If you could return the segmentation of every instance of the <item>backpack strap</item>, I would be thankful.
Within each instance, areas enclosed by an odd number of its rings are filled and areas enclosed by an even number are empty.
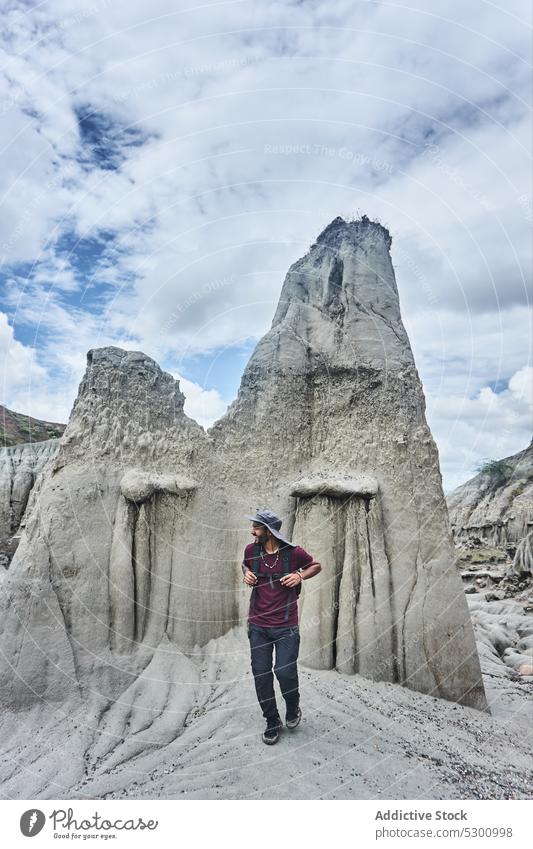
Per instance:
[[[259,543],[255,542],[253,546],[252,563],[252,572],[257,576],[259,572],[261,557],[261,546]]]
[[[258,579],[261,557],[261,545],[255,541],[253,548],[253,552],[251,560],[251,570]],[[255,615],[255,599],[257,583],[251,588],[250,609],[252,615]]]
[[[286,575],[291,572],[290,568],[292,556],[292,547],[287,545],[286,545],[282,553],[282,574]],[[289,618],[290,606],[293,599],[293,592],[297,600],[300,592],[300,584],[296,587],[290,589],[287,595],[287,601],[285,611],[285,621]]]
[[[290,567],[292,554],[292,550],[290,546],[286,546],[283,550],[282,555],[282,574],[285,575],[290,572]]]

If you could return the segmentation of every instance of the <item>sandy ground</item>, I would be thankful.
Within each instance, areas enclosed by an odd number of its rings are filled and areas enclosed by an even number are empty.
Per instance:
[[[201,650],[193,661],[184,658],[179,680],[185,683],[158,705],[148,671],[146,692],[137,699],[148,706],[149,721],[116,705],[101,719],[82,706],[3,716],[0,726],[3,748],[0,763],[1,798],[114,799],[154,798],[167,799],[499,799],[530,798],[533,794],[533,683],[495,674],[494,657],[486,679],[492,716],[392,684],[372,682],[357,675],[347,676],[331,671],[313,671],[300,667],[301,700],[304,716],[298,730],[284,730],[279,743],[269,748],[260,741],[264,723],[257,704],[249,664],[249,649],[244,629],[236,629]],[[186,716],[182,728],[177,716]]]

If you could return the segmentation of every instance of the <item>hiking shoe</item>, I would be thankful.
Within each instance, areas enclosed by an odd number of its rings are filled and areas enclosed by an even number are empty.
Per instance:
[[[302,717],[302,712],[299,706],[294,714],[290,713],[286,713],[286,727],[290,729],[296,728],[300,722]]]
[[[267,726],[262,736],[263,742],[268,745],[273,745],[279,740],[280,732],[282,728],[282,724],[279,716],[267,720]]]

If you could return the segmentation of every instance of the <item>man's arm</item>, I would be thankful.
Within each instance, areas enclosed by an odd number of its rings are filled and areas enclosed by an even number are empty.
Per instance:
[[[318,561],[313,561],[304,569],[299,570],[301,576],[304,581],[318,574],[321,570],[321,565]]]
[[[297,569],[296,571],[284,576],[280,579],[280,583],[288,587],[293,587],[298,585],[302,580],[306,580],[318,574],[321,570],[321,565],[318,561],[313,561],[304,568]]]
[[[253,572],[249,568],[246,563],[246,559],[242,561],[241,568],[243,575],[243,583],[248,584],[246,585],[252,586],[257,583],[257,578]]]

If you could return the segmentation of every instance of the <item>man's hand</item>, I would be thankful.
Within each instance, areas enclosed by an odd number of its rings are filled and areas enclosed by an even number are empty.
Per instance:
[[[285,586],[290,588],[295,587],[299,585],[302,579],[300,572],[294,572],[280,578],[280,583]]]
[[[250,570],[247,569],[244,573],[243,582],[248,585],[251,586],[255,585],[257,582],[257,578],[255,574]]]

